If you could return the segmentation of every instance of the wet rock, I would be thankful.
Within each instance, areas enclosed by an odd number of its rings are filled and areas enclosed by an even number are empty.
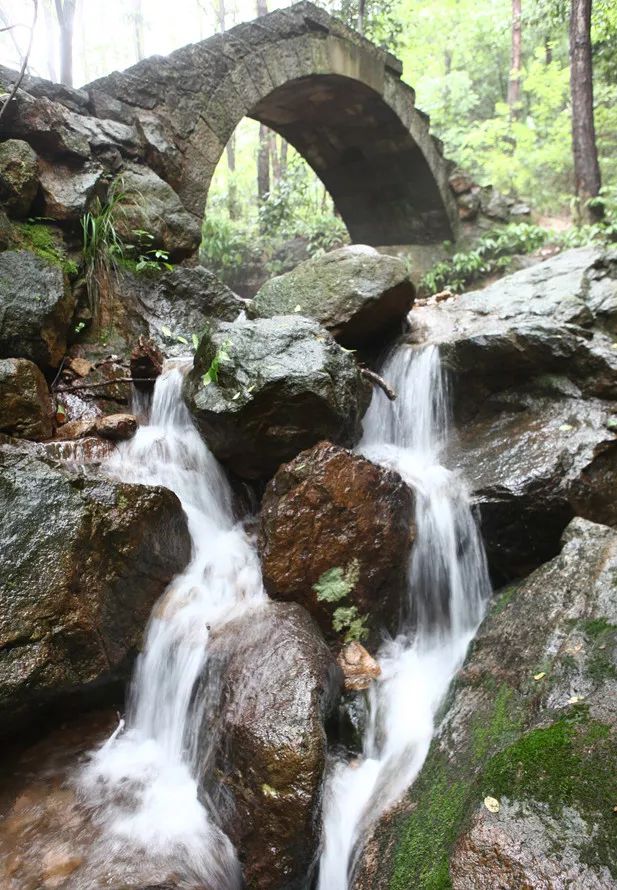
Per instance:
[[[22,218],[27,216],[31,208],[38,189],[39,179],[37,165],[37,155],[27,143],[21,140],[9,139],[0,144],[0,202],[8,213],[14,218]]]
[[[341,248],[305,261],[290,272],[275,278],[263,285],[251,303],[249,311],[254,317],[270,317],[296,313],[316,319],[343,345],[349,348],[358,348],[379,340],[401,330],[403,322],[413,303],[415,291],[404,264],[399,258],[381,254],[373,248],[362,245],[354,245]]]
[[[378,663],[360,643],[353,641],[345,646],[339,655],[337,660],[344,677],[344,687],[346,691],[362,691],[368,689],[374,679],[378,678],[381,674],[381,669]]]
[[[102,166],[92,161],[77,169],[70,168],[54,162],[47,162],[40,160],[39,166],[44,216],[60,221],[78,221],[86,211],[95,195],[102,194],[101,187],[103,183],[104,171]]]
[[[324,438],[346,446],[356,444],[361,433],[361,418],[370,400],[370,387],[363,378],[351,354],[343,349],[315,321],[297,316],[282,316],[274,318],[219,324],[203,336],[195,357],[194,367],[185,380],[184,397],[198,427],[215,456],[243,479],[268,479],[282,463]]]
[[[147,167],[129,163],[122,170],[122,192],[126,197],[119,206],[115,221],[115,225],[119,236],[127,243],[134,243],[136,230],[146,231],[153,238],[149,246],[167,251],[172,258],[179,259],[195,252],[201,239],[201,229],[199,220],[185,208],[177,194],[170,185]]]
[[[593,399],[585,400],[566,378],[547,375],[526,390],[518,390],[489,399],[478,416],[461,425],[450,459],[451,464],[461,470],[479,507],[483,535],[494,583],[499,585],[527,574],[538,565],[556,555],[563,529],[575,514],[617,527],[617,503],[613,495],[617,484],[617,437],[609,427],[616,411],[614,403]]]
[[[0,253],[0,357],[5,358],[13,357],[29,359],[42,367],[57,367],[66,350],[66,340],[74,308],[74,300],[61,269],[39,256],[24,250],[11,250]]]
[[[615,568],[617,564],[617,531],[577,517],[567,526],[560,555],[517,585],[501,591],[482,627],[458,679],[421,774],[396,813],[381,821],[373,835],[371,862],[364,856],[353,884],[354,890],[384,890],[396,883],[425,889],[447,884],[458,890],[495,887],[617,887],[617,848],[614,841],[614,803],[617,793],[617,594]]]
[[[0,432],[16,437],[36,440],[50,438],[53,432],[53,411],[51,399],[45,378],[36,365],[25,359],[0,359]]]
[[[130,414],[124,413],[122,414],[114,414],[103,416],[96,421],[96,431],[101,437],[116,441],[125,440],[131,438],[136,433],[138,425],[136,416]]]
[[[222,626],[211,638],[209,680],[220,692],[220,704],[213,704],[212,718],[218,717],[220,748],[204,764],[204,781],[223,817],[224,827],[239,852],[247,888],[254,890],[299,890],[305,886],[318,843],[322,787],[327,747],[324,725],[340,690],[340,672],[311,617],[299,606],[293,604],[267,603]],[[222,778],[218,788],[212,785],[212,766]],[[205,734],[211,736],[211,723],[206,719]]]
[[[71,696],[89,696],[105,685],[126,677],[153,604],[174,575],[183,568],[190,556],[190,543],[185,516],[176,495],[166,489],[126,484],[101,478],[89,478],[5,446],[0,453],[0,514],[4,517],[2,533],[6,547],[0,548],[0,716],[3,735],[16,734],[23,725],[41,717],[50,707],[57,708]]]
[[[449,176],[448,183],[455,195],[461,195],[471,191],[471,190],[475,184],[472,178],[468,174],[461,170],[456,170]]]
[[[92,421],[106,415],[127,413],[131,398],[131,385],[128,381],[131,372],[118,355],[110,354],[102,347],[88,347],[88,359],[79,358],[78,372],[73,368],[72,359],[65,363],[60,382],[55,388],[57,406],[62,409],[62,423],[80,420]],[[88,372],[82,376],[80,372],[85,371],[86,364],[90,365]]]
[[[58,438],[71,441],[85,437],[90,436],[96,432],[96,419],[93,417],[87,418],[70,420],[60,425],[57,431]]]
[[[457,203],[459,215],[459,218],[464,221],[469,221],[475,219],[480,211],[481,207],[481,201],[478,192],[470,192],[460,195],[457,199]]]
[[[149,392],[153,390],[155,381],[162,371],[164,356],[153,341],[147,339],[141,335],[131,352],[130,361],[130,373],[136,388],[143,392]]]
[[[481,208],[484,215],[492,219],[502,222],[507,222],[510,215],[510,209],[514,204],[514,200],[506,197],[492,186],[481,189]]]
[[[262,504],[259,539],[264,585],[273,598],[300,602],[313,615],[328,638],[336,638],[333,621],[336,609],[355,607],[357,615],[372,632],[386,627],[395,634],[406,599],[408,561],[415,533],[413,493],[396,473],[326,441],[302,453],[291,462],[281,467],[266,488]],[[342,598],[328,601],[329,580],[340,587]],[[346,626],[340,629],[343,634],[349,630]]]
[[[201,266],[187,268],[178,266],[157,276],[120,274],[117,288],[107,295],[103,311],[102,327],[112,326],[118,335],[131,345],[140,335],[148,338],[168,356],[185,355],[190,351],[193,336],[200,337],[214,320],[233,322],[246,307],[246,302],[238,297],[211,272]]]
[[[90,155],[90,146],[86,135],[79,124],[80,116],[67,108],[62,104],[44,96],[36,97],[23,90],[19,90],[3,118],[3,135],[24,140],[30,144],[37,152],[57,157],[65,156],[69,158],[86,160]]]

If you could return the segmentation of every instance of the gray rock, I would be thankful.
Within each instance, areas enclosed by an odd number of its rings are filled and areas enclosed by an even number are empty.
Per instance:
[[[291,271],[273,279],[262,286],[251,303],[249,313],[256,317],[268,317],[297,313],[317,320],[340,342],[348,348],[357,348],[401,330],[402,324],[413,303],[415,291],[403,262],[399,258],[381,254],[373,248],[362,245],[355,245],[340,248],[329,253],[306,260]]]
[[[25,359],[11,359],[0,360],[0,432],[19,438],[24,438],[37,440],[51,438],[53,431],[53,413],[52,402],[45,378],[36,365]]]
[[[535,887],[617,888],[617,852],[614,829],[617,764],[617,531],[577,518],[567,527],[561,554],[517,586],[501,592],[482,627],[456,685],[422,771],[402,804],[378,825],[362,857],[353,890],[384,890],[393,886],[393,874],[404,875],[407,887],[429,888],[450,885],[453,889]],[[498,801],[499,812],[490,812],[483,802],[488,795]]]
[[[121,191],[127,196],[119,207],[115,222],[118,233],[126,243],[136,243],[138,237],[135,231],[143,231],[152,236],[149,246],[167,251],[170,256],[178,259],[191,254],[198,248],[201,237],[201,227],[200,220],[186,209],[175,191],[152,170],[147,167],[134,164],[126,164],[121,176]]]
[[[567,379],[546,375],[525,392],[520,390],[489,400],[478,416],[462,424],[452,451],[450,463],[462,470],[480,510],[483,536],[494,583],[501,584],[525,575],[558,552],[561,534],[568,521],[576,514],[598,522],[617,526],[617,503],[614,494],[617,484],[617,438],[606,423],[615,417],[615,403],[591,399],[584,400],[569,388]]]
[[[214,320],[233,322],[246,307],[246,302],[237,296],[210,271],[201,266],[193,267],[178,266],[159,275],[120,273],[118,286],[104,295],[103,313],[109,316],[109,324],[128,343],[132,343],[141,335],[151,338],[168,355],[185,354],[194,334],[199,338]]]
[[[15,357],[29,359],[42,367],[56,367],[65,353],[67,336],[74,309],[74,299],[61,269],[39,256],[24,250],[0,252],[0,358]]]
[[[37,155],[27,143],[21,140],[9,139],[0,144],[0,202],[12,217],[22,218],[27,216],[31,208],[38,189],[38,182]]]
[[[322,788],[327,748],[324,724],[338,697],[343,677],[311,617],[297,604],[267,603],[222,626],[211,638],[208,682],[211,688],[212,711],[204,722],[204,759],[201,782],[215,798],[218,812],[223,814],[224,828],[238,850],[247,886],[259,890],[284,887],[295,890],[305,887],[308,873],[318,846]],[[212,726],[218,728],[218,743],[212,750]]]
[[[370,400],[370,388],[361,375],[351,354],[339,346],[328,333],[314,321],[298,316],[280,316],[272,318],[219,324],[201,339],[192,370],[185,380],[184,395],[195,422],[214,454],[236,474],[245,479],[269,478],[281,464],[322,439],[349,446],[357,442],[361,433],[361,418]],[[203,379],[215,359],[218,364],[218,379],[205,384]]]
[[[58,221],[78,221],[87,210],[95,193],[103,194],[102,185],[105,170],[97,163],[89,162],[77,170],[54,162],[40,161],[39,165],[44,215]]]
[[[14,734],[25,724],[73,694],[87,695],[100,686],[127,677],[151,609],[173,576],[184,567],[191,554],[186,518],[177,497],[167,489],[127,484],[75,474],[6,446],[0,450],[0,510],[3,520],[0,554],[0,723],[3,735]]]

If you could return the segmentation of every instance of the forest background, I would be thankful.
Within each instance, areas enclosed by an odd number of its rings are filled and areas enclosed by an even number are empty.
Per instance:
[[[415,88],[417,106],[430,115],[432,132],[443,140],[446,154],[481,184],[489,184],[533,208],[533,224],[514,226],[511,237],[501,232],[506,252],[533,250],[549,238],[573,245],[598,237],[614,238],[617,231],[617,6],[614,0],[594,0],[591,4],[591,55],[596,143],[600,171],[599,196],[592,204],[591,220],[577,197],[573,156],[570,17],[573,8],[567,0],[374,0],[316,0],[324,8],[403,60],[403,79]],[[264,266],[274,275],[295,259],[345,243],[348,234],[323,186],[304,161],[278,135],[247,118],[238,127],[220,163],[211,188],[204,225],[203,260],[232,284],[251,264]],[[259,0],[174,0],[173,11],[165,0],[40,0],[27,67],[30,74],[80,85],[152,54],[162,54],[288,4]],[[21,66],[30,43],[31,0],[4,0],[0,5],[0,61],[13,69]],[[448,282],[443,276],[431,282],[435,287]]]

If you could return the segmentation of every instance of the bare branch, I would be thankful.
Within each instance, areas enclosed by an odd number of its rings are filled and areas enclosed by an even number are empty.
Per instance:
[[[33,42],[34,35],[34,31],[38,15],[38,0],[32,0],[33,4],[33,16],[30,28],[30,33],[28,45],[23,60],[20,72],[9,96],[0,110],[0,120],[7,109],[13,100],[25,75],[26,70]]]
[[[382,389],[390,401],[396,400],[397,394],[382,377],[373,371],[365,367],[360,367],[361,374],[374,385],[375,385]]]

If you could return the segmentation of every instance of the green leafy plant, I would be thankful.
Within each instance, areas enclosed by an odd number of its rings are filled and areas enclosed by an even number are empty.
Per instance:
[[[353,590],[359,580],[360,566],[358,559],[353,559],[346,568],[335,567],[323,573],[313,587],[319,601],[334,604],[345,600]],[[340,605],[332,612],[332,622],[333,630],[338,633],[345,632],[345,642],[360,641],[368,637],[367,616],[361,615],[356,605]]]
[[[212,383],[218,383],[218,378],[219,370],[221,362],[230,358],[229,351],[233,345],[230,340],[225,340],[217,351],[207,370],[202,376],[202,383],[205,388]]]
[[[115,226],[115,214],[120,204],[126,197],[126,193],[122,190],[120,181],[116,181],[109,189],[106,202],[102,202],[97,196],[90,208],[81,218],[82,238],[82,251],[85,270],[85,277],[90,311],[95,320],[99,315],[100,290],[108,284],[110,279],[117,271],[118,260],[125,255],[125,246]]]

